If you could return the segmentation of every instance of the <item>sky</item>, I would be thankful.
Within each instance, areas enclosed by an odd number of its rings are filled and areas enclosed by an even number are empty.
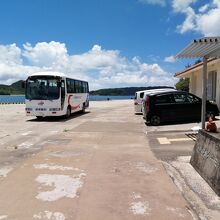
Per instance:
[[[136,86],[174,86],[177,81],[173,74],[184,69],[188,64],[192,64],[196,60],[179,59],[177,60],[173,57],[189,44],[192,40],[207,36],[220,36],[220,0],[18,0],[0,0],[0,84],[10,84],[21,79],[26,79],[28,75],[40,71],[60,71],[71,77],[88,81],[92,90],[104,88],[112,88]]]

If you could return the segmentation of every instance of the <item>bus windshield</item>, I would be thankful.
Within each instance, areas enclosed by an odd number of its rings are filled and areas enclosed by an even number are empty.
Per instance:
[[[26,99],[35,100],[46,100],[59,99],[60,95],[60,88],[58,85],[59,79],[53,77],[43,76],[42,77],[38,76],[39,77],[30,77],[27,79],[26,86]]]

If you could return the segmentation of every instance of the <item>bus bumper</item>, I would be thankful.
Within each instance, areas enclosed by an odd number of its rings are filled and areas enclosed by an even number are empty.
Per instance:
[[[33,116],[40,117],[55,116],[61,116],[65,114],[61,111],[46,111],[48,112],[42,111],[27,111],[26,109],[26,116]]]

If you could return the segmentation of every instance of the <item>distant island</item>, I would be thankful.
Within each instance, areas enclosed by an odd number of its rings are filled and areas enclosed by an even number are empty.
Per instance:
[[[111,96],[134,96],[134,95],[136,91],[153,89],[158,88],[171,88],[173,87],[163,86],[149,86],[147,87],[134,87],[116,88],[100,89],[98,90],[90,91],[90,95]],[[25,93],[24,88],[22,88],[22,83],[25,81],[20,80],[10,85],[4,85],[0,84],[0,95],[21,95]]]
[[[134,96],[134,95],[136,91],[147,90],[153,89],[168,88],[172,88],[174,87],[164,86],[149,86],[147,87],[131,87],[119,88],[115,88],[101,89],[93,91],[90,91],[90,95],[95,95],[112,96]]]
[[[10,85],[6,85],[0,84],[0,95],[23,95],[25,92],[23,87],[22,89],[22,86],[23,80],[20,80]]]

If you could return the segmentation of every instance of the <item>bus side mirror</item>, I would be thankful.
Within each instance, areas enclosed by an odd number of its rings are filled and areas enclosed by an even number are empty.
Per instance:
[[[25,88],[25,83],[26,85],[25,81],[22,81],[21,86],[23,88]]]
[[[61,86],[61,82],[59,80],[57,83],[57,87],[60,88]]]

